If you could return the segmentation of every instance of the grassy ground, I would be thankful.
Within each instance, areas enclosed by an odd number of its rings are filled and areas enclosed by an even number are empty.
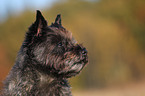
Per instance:
[[[125,85],[125,86],[111,88],[101,89],[91,90],[77,91],[73,91],[73,96],[145,96],[145,82],[140,82],[138,83]]]

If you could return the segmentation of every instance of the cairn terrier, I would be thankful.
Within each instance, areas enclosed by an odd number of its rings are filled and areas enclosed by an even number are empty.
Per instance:
[[[80,44],[78,44],[72,36],[71,32],[68,31],[62,26],[61,21],[61,14],[57,15],[55,22],[48,26],[46,21],[39,10],[37,10],[36,21],[30,26],[28,31],[26,34],[24,42],[23,42],[17,57],[15,64],[4,82],[4,87],[2,95],[5,96],[72,96],[71,93],[70,86],[68,83],[68,78],[69,78],[78,74],[84,67],[88,62],[87,49]]]

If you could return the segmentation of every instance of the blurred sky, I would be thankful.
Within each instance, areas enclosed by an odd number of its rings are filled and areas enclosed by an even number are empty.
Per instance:
[[[41,9],[41,10],[47,8],[51,8],[49,7],[53,6],[54,3],[58,2],[60,3],[61,1],[61,3],[66,1],[68,0],[0,0],[0,23],[4,22],[7,18],[8,16],[17,15],[24,11],[25,10],[34,10],[32,11],[36,10]],[[91,2],[98,1],[100,0],[83,0],[81,1],[86,1]]]
[[[23,9],[29,9],[34,10],[47,8],[51,7],[54,3],[58,1],[59,0],[0,0],[0,22],[1,22],[5,21],[8,15],[15,15],[19,14],[25,10]]]

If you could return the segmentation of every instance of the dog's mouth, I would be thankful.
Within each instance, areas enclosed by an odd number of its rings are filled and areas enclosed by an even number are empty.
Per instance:
[[[79,73],[80,73],[80,72],[88,62],[88,58],[86,57],[82,58],[80,59],[82,60],[76,61],[78,60],[75,61],[76,58],[70,59],[71,60],[66,60],[65,64],[65,68],[64,66],[63,70],[59,71],[58,75],[59,74],[64,74],[62,75],[68,78],[76,75]]]
[[[84,58],[78,62],[75,63],[77,64],[87,64],[88,62],[88,58],[86,57]]]
[[[84,66],[88,63],[88,59],[86,58],[83,59],[78,62],[74,63],[72,67],[71,66],[72,71],[74,68],[76,72],[78,72],[82,70]]]
[[[87,56],[80,58],[74,57],[67,60],[66,60],[65,64],[69,66],[77,65],[81,64],[82,65],[86,65],[88,62],[88,57]]]

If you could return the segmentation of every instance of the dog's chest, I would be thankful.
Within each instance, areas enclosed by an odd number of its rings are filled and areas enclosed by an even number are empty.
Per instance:
[[[39,83],[38,87],[39,93],[38,92],[39,95],[48,96],[73,96],[71,94],[70,87],[67,82],[67,80],[63,80],[62,78],[62,80],[58,80],[53,78],[48,75],[41,73],[39,73]]]

